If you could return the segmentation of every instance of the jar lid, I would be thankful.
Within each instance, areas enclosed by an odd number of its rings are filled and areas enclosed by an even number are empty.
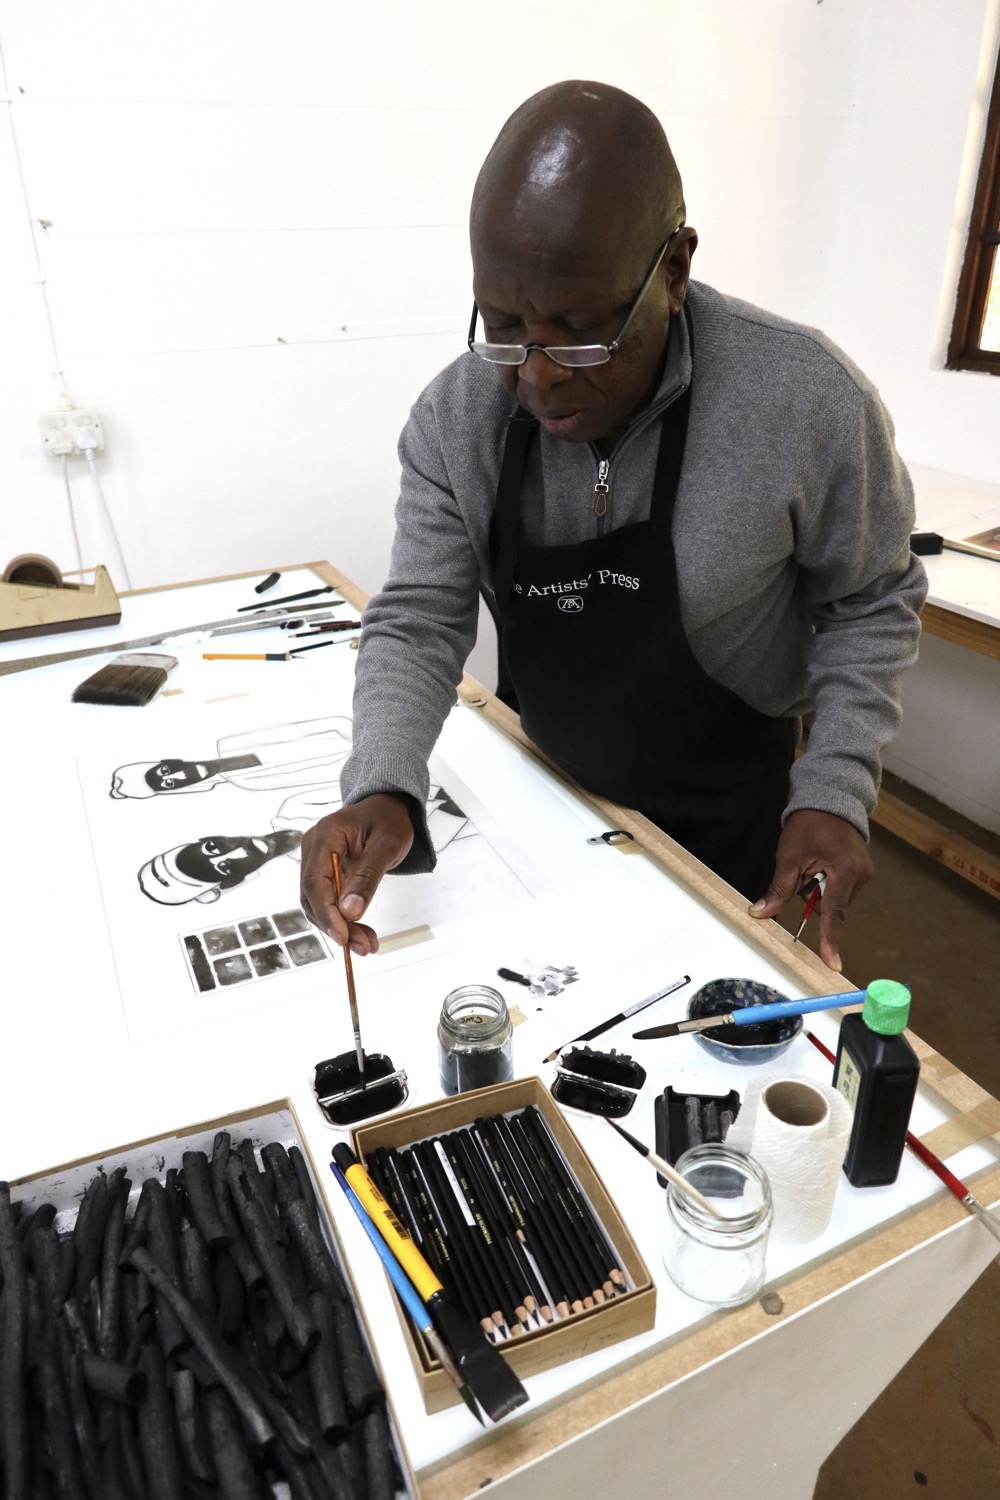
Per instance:
[[[870,982],[867,988],[862,1015],[865,1024],[872,1030],[883,1035],[895,1035],[903,1032],[908,1022],[911,993],[906,986],[896,981],[881,979]]]

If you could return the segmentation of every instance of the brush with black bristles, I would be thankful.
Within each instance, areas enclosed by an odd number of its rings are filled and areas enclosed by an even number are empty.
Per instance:
[[[130,652],[121,654],[80,683],[72,693],[71,701],[95,704],[109,704],[121,706],[141,706],[149,702],[163,687],[170,671],[177,666],[177,658],[163,653]]]
[[[526,1389],[497,1349],[488,1341],[481,1328],[453,1303],[441,1283],[350,1147],[343,1142],[333,1146],[333,1165],[340,1169],[337,1180],[345,1179],[367,1211],[390,1251],[411,1281],[437,1331],[449,1349],[463,1384],[495,1423],[529,1399]]]

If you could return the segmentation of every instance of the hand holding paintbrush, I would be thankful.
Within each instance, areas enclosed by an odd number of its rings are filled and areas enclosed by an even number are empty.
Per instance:
[[[363,1086],[365,1069],[364,1054],[361,1041],[359,1016],[351,956],[349,944],[345,944],[343,949],[348,993],[358,1066],[359,1078]],[[338,905],[341,899],[342,889],[339,855],[333,851],[332,859],[334,882]]]

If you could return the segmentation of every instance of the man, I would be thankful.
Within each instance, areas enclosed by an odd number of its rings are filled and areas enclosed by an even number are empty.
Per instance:
[[[446,369],[417,401],[401,440],[402,482],[390,579],[366,610],[355,695],[353,753],[340,778],[346,807],[305,835],[301,899],[315,923],[360,954],[375,950],[377,937],[360,919],[382,874],[430,867],[420,808],[426,763],[475,635],[477,590],[484,587],[500,626],[502,660],[527,732],[551,758],[591,791],[642,811],[751,899],[754,916],[775,916],[812,874],[827,873],[820,909],[820,954],[839,969],[839,935],[852,894],[870,877],[866,822],[877,792],[880,751],[899,725],[898,677],[915,656],[925,579],[909,550],[912,489],[894,448],[891,422],[870,382],[824,337],[688,280],[698,235],[686,222],[681,180],[660,124],[640,102],[604,84],[567,82],[535,94],[506,122],[477,179],[470,220],[475,300],[468,352]],[[333,848],[344,860],[344,897],[337,909],[328,872]],[[816,711],[807,752],[792,765],[801,713]]]

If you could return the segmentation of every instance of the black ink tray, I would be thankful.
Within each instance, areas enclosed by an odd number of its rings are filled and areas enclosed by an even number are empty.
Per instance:
[[[320,1110],[330,1125],[343,1129],[392,1111],[401,1106],[408,1097],[407,1075],[384,1053],[364,1053],[364,1080],[359,1073],[356,1051],[350,1050],[316,1064],[313,1087]]]
[[[725,1095],[693,1094],[668,1085],[654,1101],[654,1118],[656,1153],[672,1165],[676,1165],[678,1158],[693,1145],[723,1140],[729,1125],[739,1112],[741,1095],[733,1088]],[[659,1184],[666,1189],[667,1180],[658,1174]],[[722,1118],[727,1113],[732,1116],[729,1121]]]

